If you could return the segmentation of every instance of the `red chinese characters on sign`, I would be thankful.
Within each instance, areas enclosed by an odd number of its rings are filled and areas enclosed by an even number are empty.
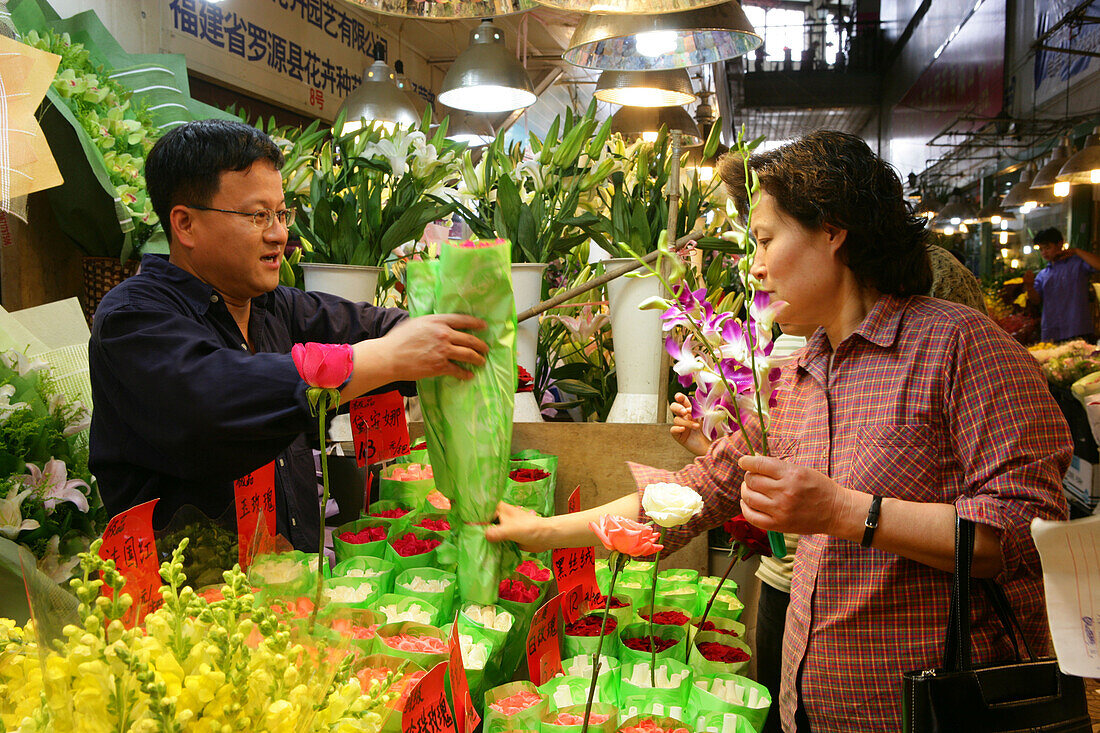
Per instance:
[[[369,395],[353,400],[350,404],[350,414],[357,464],[361,467],[409,454],[410,442],[405,416],[403,399],[398,392],[393,391],[378,395]]]
[[[563,597],[563,610],[566,622],[570,623],[577,618],[570,618],[570,609],[565,601],[570,590],[577,586],[583,586],[583,597],[593,596],[599,592],[595,574],[594,547],[553,549],[551,564],[559,592]],[[569,496],[567,505],[570,513],[580,510],[579,485]]]
[[[112,518],[105,529],[99,555],[106,560],[114,560],[116,569],[124,576],[126,583],[121,592],[131,595],[133,604],[123,620],[129,626],[139,623],[146,614],[160,607],[162,600],[158,592],[160,586],[159,565],[152,527],[152,514],[158,500],[154,499],[123,512]],[[103,594],[110,596],[111,590],[104,585]]]
[[[457,733],[474,733],[481,719],[475,709],[470,693],[462,655],[458,628],[458,624],[452,624],[452,629],[449,641],[449,675],[451,696],[454,704],[454,716],[457,729]]]
[[[253,545],[262,520],[268,537],[273,537],[276,531],[275,496],[274,489],[275,465],[274,461],[234,481],[235,504],[239,545],[239,562],[242,569],[248,569],[253,555]]]
[[[587,614],[599,593],[597,589],[591,588],[584,585],[575,585],[562,595],[562,614],[566,623],[570,624]]]
[[[580,499],[579,494],[580,488],[578,485],[570,494],[567,501],[567,509],[569,513],[574,513],[580,511]]]
[[[402,717],[402,733],[456,733],[455,722],[446,698],[444,687],[444,680],[448,662],[440,662],[427,673],[410,693],[405,705]]]
[[[310,89],[309,102],[310,106],[324,108],[324,93],[322,89],[311,87]]]
[[[537,686],[540,686],[562,671],[560,641],[560,633],[558,618],[561,605],[561,594],[551,599],[534,613],[526,642],[526,653],[530,680]]]

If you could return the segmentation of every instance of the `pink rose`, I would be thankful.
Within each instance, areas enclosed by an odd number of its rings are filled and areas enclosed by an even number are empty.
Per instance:
[[[604,515],[598,523],[590,522],[589,527],[597,536],[606,549],[634,557],[650,556],[663,549],[663,545],[659,544],[660,534],[651,527],[623,517]]]
[[[340,387],[352,373],[354,363],[352,346],[346,344],[294,343],[291,353],[295,365],[302,379],[312,387],[327,389],[335,389]]]

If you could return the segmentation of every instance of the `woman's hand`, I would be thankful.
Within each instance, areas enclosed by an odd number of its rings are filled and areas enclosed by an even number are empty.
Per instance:
[[[679,393],[670,405],[670,409],[674,417],[670,432],[673,438],[696,456],[706,455],[712,442],[703,435],[700,424],[692,417],[690,403],[686,395]]]
[[[843,488],[829,477],[819,471],[771,457],[761,456],[743,456],[738,463],[745,473],[741,489],[741,506],[743,514],[749,522],[762,529],[803,534],[822,533],[850,539],[854,530],[853,517],[860,526],[867,507],[863,506],[863,515],[856,516],[854,496],[858,493]]]
[[[486,529],[486,537],[490,542],[513,541],[524,551],[535,553],[553,548],[547,541],[548,520],[535,513],[500,501],[497,508],[497,524],[489,525]]]

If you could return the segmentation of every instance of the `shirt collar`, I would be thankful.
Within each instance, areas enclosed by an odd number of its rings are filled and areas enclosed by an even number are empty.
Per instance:
[[[143,274],[147,273],[159,280],[171,283],[200,314],[205,314],[214,302],[213,298],[217,293],[213,287],[185,270],[171,263],[166,255],[148,254],[141,259],[141,270]],[[252,311],[253,317],[259,308],[261,311],[269,293],[252,299]],[[219,301],[224,300],[218,295]]]
[[[867,341],[883,348],[888,348],[896,342],[902,316],[910,299],[891,295],[882,295],[876,302],[870,311],[857,328],[846,340],[858,335]],[[819,328],[810,338],[798,361],[799,367],[804,367],[815,359],[832,351],[825,329]]]

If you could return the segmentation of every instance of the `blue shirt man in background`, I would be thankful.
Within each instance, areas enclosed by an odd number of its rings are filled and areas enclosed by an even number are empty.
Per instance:
[[[1066,248],[1063,236],[1057,228],[1047,228],[1035,234],[1033,241],[1048,264],[1040,272],[1024,280],[1033,280],[1029,288],[1029,299],[1042,301],[1041,337],[1044,342],[1056,342],[1079,338],[1089,341],[1095,341],[1095,330],[1090,302],[1088,297],[1089,275],[1100,270],[1100,256],[1077,248]]]

